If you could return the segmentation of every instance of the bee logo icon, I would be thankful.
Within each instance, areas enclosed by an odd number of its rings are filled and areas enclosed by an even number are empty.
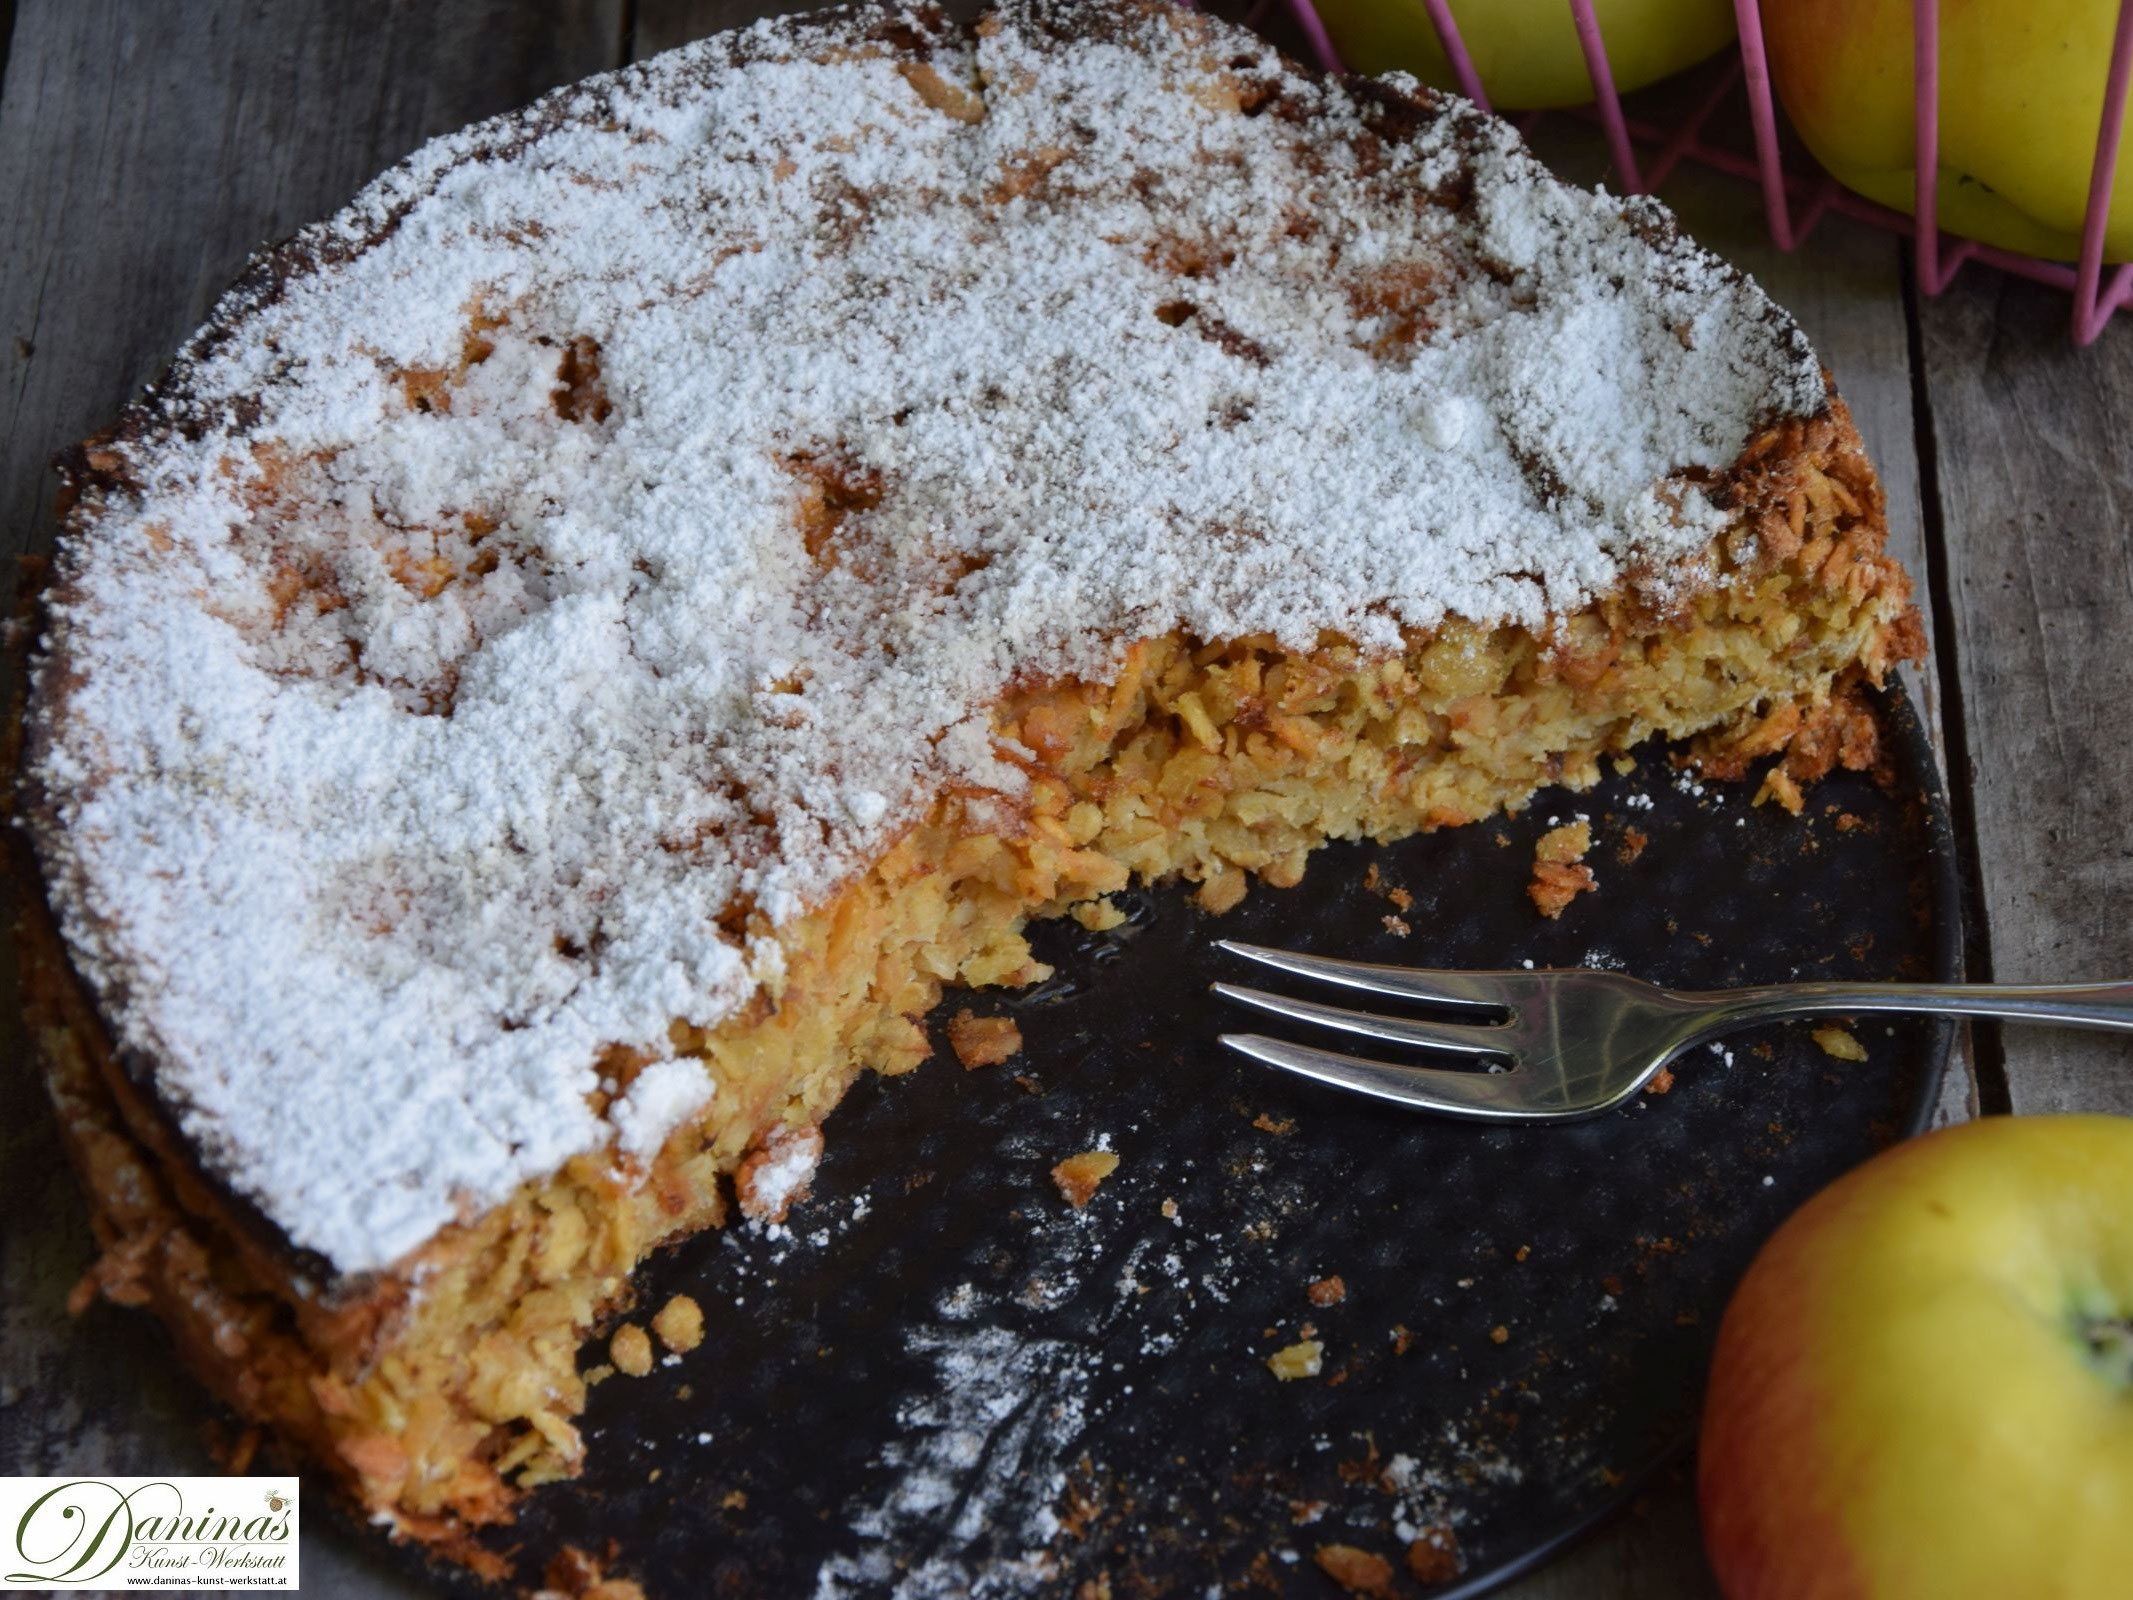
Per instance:
[[[271,1512],[278,1513],[286,1510],[290,1502],[277,1491],[270,1490],[265,1494],[266,1502]]]

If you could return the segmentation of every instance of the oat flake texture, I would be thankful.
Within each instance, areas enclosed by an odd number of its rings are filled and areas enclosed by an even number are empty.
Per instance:
[[[1385,651],[1450,614],[1535,625],[1615,584],[1690,578],[1720,516],[1698,484],[1771,419],[1823,409],[1822,378],[1799,330],[1746,279],[1677,236],[1663,208],[1561,186],[1496,122],[1398,79],[1322,84],[1245,34],[1156,7],[1015,0],[976,33],[891,8],[762,26],[671,53],[429,145],[253,273],[109,445],[60,551],[34,697],[27,807],[70,946],[118,1041],[220,1176],[341,1273],[385,1268],[454,1219],[591,1148],[647,1152],[714,1092],[695,1060],[659,1064],[602,1117],[588,1106],[604,1045],[669,1050],[670,1019],[716,1024],[778,963],[775,941],[734,942],[716,919],[742,895],[783,925],[860,869],[951,780],[1014,795],[1020,776],[986,713],[1011,680],[1113,672],[1127,641],[1173,629],[1310,646],[1326,628]]]

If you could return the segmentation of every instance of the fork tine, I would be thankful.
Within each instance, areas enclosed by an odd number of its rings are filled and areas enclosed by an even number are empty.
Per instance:
[[[1365,991],[1452,1006],[1509,1007],[1500,983],[1478,973],[1420,969],[1335,959],[1259,946],[1225,939],[1216,941],[1219,947],[1230,953],[1289,973]]]
[[[1544,1120],[1564,1114],[1561,1108],[1538,1108],[1529,1103],[1527,1082],[1522,1074],[1454,1071],[1393,1064],[1352,1057],[1262,1036],[1224,1034],[1220,1042],[1263,1063],[1318,1081],[1418,1109],[1477,1120],[1504,1121]]]
[[[1432,1023],[1382,1016],[1287,997],[1218,982],[1211,989],[1222,998],[1294,1020],[1320,1025],[1344,1032],[1433,1050],[1510,1055],[1509,1030],[1500,1023],[1468,1024]]]

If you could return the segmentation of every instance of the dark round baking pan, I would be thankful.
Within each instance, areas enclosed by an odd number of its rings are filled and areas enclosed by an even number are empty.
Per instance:
[[[779,1229],[752,1227],[685,1241],[639,1275],[645,1311],[684,1291],[705,1308],[707,1342],[639,1379],[612,1377],[592,1391],[586,1476],[536,1493],[493,1541],[531,1582],[563,1545],[587,1551],[655,1596],[1202,1595],[1247,1584],[1299,1596],[1332,1593],[1315,1556],[1336,1543],[1385,1558],[1399,1593],[1471,1596],[1532,1567],[1604,1518],[1691,1438],[1710,1345],[1727,1296],[1760,1242],[1812,1191],[1929,1119],[1953,1032],[1943,1023],[1860,1021],[1863,1062],[1832,1057],[1797,1023],[1745,1032],[1676,1064],[1671,1090],[1578,1125],[1495,1128],[1431,1119],[1282,1076],[1217,1047],[1226,1018],[1207,985],[1241,973],[1215,936],[1426,966],[1602,965],[1696,988],[1795,978],[1949,979],[1959,956],[1957,889],[1943,796],[1916,712],[1899,689],[1880,700],[1892,775],[1836,774],[1811,790],[1802,816],[1751,806],[1749,785],[1698,785],[1654,745],[1589,793],[1544,792],[1522,814],[1380,847],[1328,847],[1297,889],[1265,889],[1217,919],[1172,887],[1122,896],[1130,920],[1100,935],[1061,921],[1036,936],[1058,976],[1028,991],[955,996],[944,1006],[1014,1016],[1026,1047],[1008,1064],[967,1072],[946,1052],[908,1077],[863,1079],[833,1116],[814,1191]],[[1524,893],[1538,834],[1578,815],[1591,820],[1599,888],[1547,922]],[[1100,1147],[1120,1162],[1084,1209],[1071,1208],[1049,1175],[1061,1159]],[[1457,1548],[1457,1576],[1424,1583],[1406,1564],[1417,1537]],[[1322,1347],[1315,1375],[1277,1379],[1268,1356],[1310,1338]]]

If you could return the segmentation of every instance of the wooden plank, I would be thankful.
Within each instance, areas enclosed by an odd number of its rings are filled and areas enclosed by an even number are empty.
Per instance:
[[[814,9],[814,5],[773,0],[637,0],[631,43],[631,59],[638,59],[720,31],[744,26],[761,18]]]
[[[526,101],[547,87],[617,64],[624,32],[623,0],[549,0],[439,7],[420,0],[297,0],[267,8],[235,0],[162,7],[118,0],[20,0],[0,92],[0,409],[0,520],[11,552],[44,549],[51,537],[49,455],[107,423],[203,316],[252,250],[337,207],[370,177],[430,136]],[[10,955],[0,940],[0,1202],[9,1217],[0,1251],[0,1472],[213,1470],[200,1438],[212,1410],[178,1368],[152,1318],[99,1305],[76,1323],[64,1314],[66,1294],[94,1254],[83,1204],[58,1154],[57,1132],[22,1038]],[[340,1532],[318,1506],[304,1548],[306,1589],[363,1599],[410,1592],[367,1541]]]
[[[2133,553],[2125,527],[2133,491],[2133,329],[2121,318],[2086,352],[2070,346],[2066,296],[1971,267],[1948,294],[1920,306],[1921,357],[1937,463],[1953,644],[1970,755],[1990,976],[2013,982],[2133,977],[2133,806],[2133,748],[2125,739],[2133,696]],[[2013,1111],[2133,1110],[2133,1064],[2121,1039],[2066,1030],[2006,1029],[2003,1061]]]
[[[338,207],[366,180],[427,138],[523,102],[548,87],[615,64],[623,31],[622,0],[550,0],[524,5],[438,6],[395,0],[341,6],[318,0],[261,10],[232,0],[178,7],[26,0],[17,19],[0,112],[0,370],[0,521],[17,552],[49,538],[50,453],[104,425],[203,317],[251,251]]]
[[[633,60],[724,30],[744,26],[763,17],[816,8],[809,0],[651,0],[638,0],[631,35]],[[1308,49],[1286,6],[1277,5],[1265,10],[1258,27],[1267,38],[1298,60],[1308,59]],[[1238,21],[1252,6],[1248,0],[1203,0],[1200,8]],[[945,0],[944,8],[951,16],[973,16],[983,8],[984,0]]]

